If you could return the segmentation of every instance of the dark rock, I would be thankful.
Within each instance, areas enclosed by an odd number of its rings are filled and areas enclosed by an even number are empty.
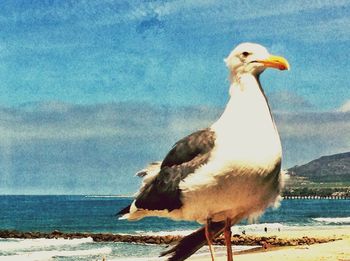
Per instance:
[[[34,232],[21,232],[13,230],[0,230],[0,238],[47,238],[49,239],[54,238],[77,239],[91,237],[96,242],[124,242],[146,244],[144,243],[153,244],[170,244],[179,241],[183,236],[175,236],[171,235],[161,236],[126,235],[103,233],[66,233],[56,230],[50,233]],[[295,239],[282,239],[275,236],[265,237],[241,235],[235,234],[231,239],[232,243],[236,245],[250,245],[273,246],[287,246],[308,245],[318,243],[323,243],[336,240],[336,238],[310,238],[306,236]],[[220,236],[212,242],[217,245],[224,245],[225,243],[223,236]]]

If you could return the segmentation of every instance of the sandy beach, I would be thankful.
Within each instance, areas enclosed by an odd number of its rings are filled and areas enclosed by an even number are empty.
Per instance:
[[[272,232],[264,235],[272,236],[275,235],[279,237],[288,239],[295,238],[300,238],[304,236],[323,238],[337,238],[341,239],[332,242],[320,244],[282,247],[263,249],[256,251],[251,251],[247,253],[235,254],[234,259],[235,261],[268,260],[275,260],[292,261],[296,260],[301,261],[315,261],[324,260],[350,261],[350,226],[345,226],[343,227],[331,228],[316,230],[297,230],[280,232],[276,233]],[[205,261],[210,260],[209,254],[208,256],[194,257],[188,260],[199,261]],[[226,256],[221,253],[215,257],[217,261],[222,261],[226,260]]]

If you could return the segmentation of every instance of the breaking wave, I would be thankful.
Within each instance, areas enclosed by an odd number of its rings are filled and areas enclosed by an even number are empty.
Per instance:
[[[86,243],[92,243],[93,239],[90,237],[86,238],[78,239],[29,239],[22,240],[18,239],[14,239],[10,241],[0,242],[1,251],[23,250],[37,248],[53,247],[66,246],[64,245],[74,246]]]
[[[336,217],[330,218],[321,217],[317,218],[313,218],[313,220],[316,220],[314,221],[330,224],[350,224],[350,217]]]
[[[64,251],[55,250],[49,251],[43,251],[27,252],[23,252],[20,254],[16,253],[15,255],[1,256],[0,257],[0,261],[35,261],[42,261],[47,260],[53,258],[57,256],[63,257],[84,256],[91,256],[106,255],[111,253],[112,249],[108,247],[105,247],[101,248],[88,250],[84,250]]]

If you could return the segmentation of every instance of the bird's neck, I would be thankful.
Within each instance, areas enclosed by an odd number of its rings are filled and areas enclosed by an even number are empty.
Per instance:
[[[272,166],[281,161],[282,151],[279,135],[271,115],[267,101],[260,85],[258,77],[251,75],[241,76],[239,80],[232,82],[230,90],[230,99],[225,110],[220,118],[211,127],[216,134],[216,145],[218,157],[224,158],[228,157],[228,162],[234,158],[233,162],[249,163],[248,165],[260,169],[266,168],[267,165]],[[242,167],[247,165],[243,163]]]
[[[238,74],[231,78],[231,82],[229,91],[230,97],[231,97],[237,94],[237,89],[239,89],[243,92],[248,91],[258,91],[263,94],[264,94],[259,80],[259,75],[249,74],[251,73],[246,73],[244,74]]]
[[[219,119],[212,127],[221,129],[225,124],[225,129],[232,125],[232,128],[239,128],[238,124],[244,125],[247,127],[258,127],[259,124],[272,124],[274,128],[274,124],[268,103],[265,95],[261,87],[258,76],[250,74],[244,74],[237,77],[233,77],[230,88],[230,99],[222,115]]]

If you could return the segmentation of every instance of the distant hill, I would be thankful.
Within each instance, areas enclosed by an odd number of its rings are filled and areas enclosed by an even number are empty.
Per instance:
[[[346,183],[350,182],[350,152],[336,154],[328,156],[324,156],[318,159],[312,161],[306,164],[299,166],[295,166],[287,170],[292,177],[295,176],[304,178],[309,181],[314,182],[342,182]]]
[[[350,198],[350,152],[344,153],[321,157],[301,166],[295,166],[287,170],[290,177],[287,181],[283,194],[286,197],[293,197],[298,196],[307,197],[311,196],[332,197],[343,197]]]

